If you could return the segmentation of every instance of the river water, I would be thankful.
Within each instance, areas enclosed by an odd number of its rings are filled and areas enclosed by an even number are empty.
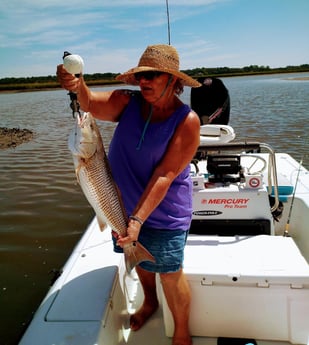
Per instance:
[[[49,284],[53,277],[53,271],[61,268],[94,215],[76,181],[71,155],[67,147],[67,137],[73,125],[67,92],[61,90],[8,94],[0,94],[0,127],[28,128],[35,132],[34,140],[17,147],[0,151],[0,339],[1,345],[15,345],[47,291]],[[234,127],[238,140],[256,140],[269,143],[279,152],[284,151],[291,154],[298,160],[304,157],[304,164],[308,169],[309,91],[309,73],[262,76],[222,78],[231,95],[231,112],[230,125]],[[102,134],[107,147],[113,132],[114,125],[101,122]],[[189,89],[185,89],[182,99],[189,104]]]

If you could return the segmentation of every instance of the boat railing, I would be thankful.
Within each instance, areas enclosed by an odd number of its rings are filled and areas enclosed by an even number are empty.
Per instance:
[[[268,173],[268,194],[272,194],[272,188],[274,192],[275,201],[271,208],[271,212],[272,212],[276,211],[279,205],[278,181],[277,174],[276,161],[275,152],[273,148],[269,145],[265,143],[260,143],[261,147],[267,150],[268,150],[269,154]]]

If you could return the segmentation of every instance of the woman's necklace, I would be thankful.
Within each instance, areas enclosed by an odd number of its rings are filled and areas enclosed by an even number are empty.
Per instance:
[[[153,111],[153,106],[151,103],[150,106],[149,114],[143,129],[142,134],[139,141],[137,147],[136,145],[136,150],[140,150],[143,142],[145,138],[145,134],[146,132],[152,117]]]

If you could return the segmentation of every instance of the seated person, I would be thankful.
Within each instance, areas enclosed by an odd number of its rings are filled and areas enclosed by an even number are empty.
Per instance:
[[[191,107],[198,115],[200,119],[201,125],[210,124],[222,124],[227,125],[229,121],[230,109],[230,99],[228,91],[221,80],[214,77],[203,77],[198,79],[202,86],[195,88],[191,88]]]

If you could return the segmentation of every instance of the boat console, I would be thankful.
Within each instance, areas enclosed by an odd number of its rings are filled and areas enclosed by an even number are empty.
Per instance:
[[[257,143],[241,143],[226,143],[219,145],[204,145],[199,147],[192,163],[193,199],[193,216],[190,233],[208,235],[212,234],[229,236],[242,235],[274,234],[274,220],[273,213],[281,204],[277,199],[275,209],[273,209],[273,198],[271,194],[277,187],[274,159],[270,160],[273,164],[268,164],[264,156],[260,154],[263,144]],[[264,175],[268,169],[271,175],[267,180]],[[268,154],[268,160],[272,155],[271,150]],[[270,192],[268,185],[272,186]]]

